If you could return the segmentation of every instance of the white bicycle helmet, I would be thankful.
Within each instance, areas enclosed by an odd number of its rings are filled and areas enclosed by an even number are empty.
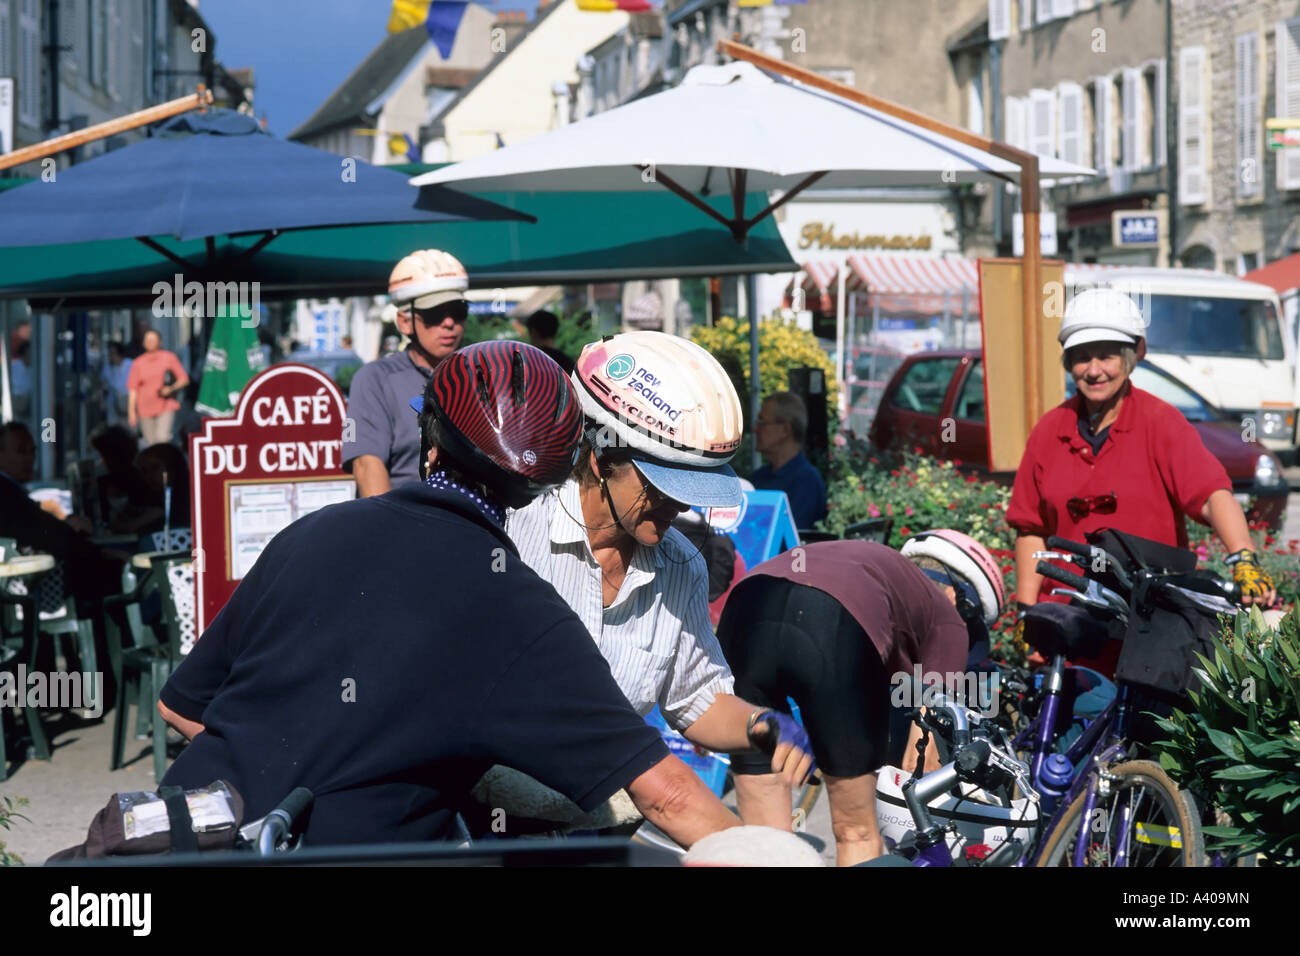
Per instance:
[[[447,302],[463,299],[468,286],[467,272],[461,262],[448,253],[433,248],[411,253],[398,262],[390,275],[389,294],[391,302],[400,309],[411,307],[418,309],[430,309]]]
[[[943,529],[918,533],[908,538],[901,549],[903,557],[922,556],[929,557],[943,564],[953,575],[972,586],[979,600],[979,610],[986,625],[990,626],[997,620],[1005,601],[1005,587],[998,565],[986,548],[968,535],[951,529]]]
[[[1137,304],[1127,295],[1114,289],[1096,288],[1083,291],[1074,296],[1066,308],[1058,337],[1064,351],[1081,344],[1103,341],[1116,341],[1134,344],[1146,335],[1147,322]]]
[[[578,358],[572,380],[580,396],[588,425],[587,434],[598,455],[610,448],[628,449],[639,472],[661,493],[682,504],[704,507],[724,507],[739,504],[743,497],[739,479],[727,464],[740,445],[743,420],[739,398],[725,371],[707,351],[686,339],[654,331],[635,331],[607,337],[586,346]]]

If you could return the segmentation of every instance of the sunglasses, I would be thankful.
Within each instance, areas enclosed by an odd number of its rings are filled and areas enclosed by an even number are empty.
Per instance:
[[[427,329],[442,325],[448,317],[458,324],[463,324],[468,320],[469,308],[467,301],[462,300],[444,304],[428,309],[417,309],[412,307],[411,312]]]
[[[1112,514],[1116,511],[1117,503],[1116,497],[1113,492],[1108,494],[1072,498],[1067,501],[1067,509],[1072,519],[1079,522],[1090,513],[1103,514]]]

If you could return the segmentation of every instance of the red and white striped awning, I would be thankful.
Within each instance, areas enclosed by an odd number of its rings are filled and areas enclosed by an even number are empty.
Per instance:
[[[973,293],[978,290],[978,272],[975,260],[956,257],[936,257],[883,255],[849,255],[848,262],[850,272],[846,282],[847,288],[885,295],[929,295],[941,297],[946,293],[960,295],[964,288]]]
[[[839,265],[833,261],[810,261],[801,264],[801,270],[791,280],[786,289],[784,301],[786,309],[794,306],[796,284],[803,290],[804,308],[810,308],[815,311],[828,312],[833,311],[838,279]]]

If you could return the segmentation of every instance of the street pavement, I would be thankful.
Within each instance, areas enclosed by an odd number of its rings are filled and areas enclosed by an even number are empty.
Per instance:
[[[53,724],[52,739],[55,748],[52,761],[29,760],[12,769],[9,780],[0,783],[0,796],[27,797],[32,805],[23,811],[30,821],[16,820],[9,831],[0,830],[0,841],[30,864],[39,864],[55,851],[83,842],[90,820],[115,791],[153,790],[152,754],[147,741],[130,741],[127,751],[129,764],[113,773],[108,771],[113,720],[111,714],[98,723],[70,721]],[[810,813],[803,835],[820,853],[829,866],[834,864],[834,845],[827,802],[824,793]],[[1292,491],[1280,542],[1300,537],[1300,466],[1286,471]]]

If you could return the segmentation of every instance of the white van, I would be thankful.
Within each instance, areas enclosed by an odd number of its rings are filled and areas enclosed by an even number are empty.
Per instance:
[[[1271,287],[1204,270],[1066,264],[1065,270],[1066,298],[1087,287],[1110,286],[1129,293],[1148,320],[1147,360],[1182,380],[1215,405],[1241,419],[1253,432],[1253,437],[1275,452],[1288,452],[1297,447],[1296,358],[1283,329],[1283,315],[1277,294]]]

